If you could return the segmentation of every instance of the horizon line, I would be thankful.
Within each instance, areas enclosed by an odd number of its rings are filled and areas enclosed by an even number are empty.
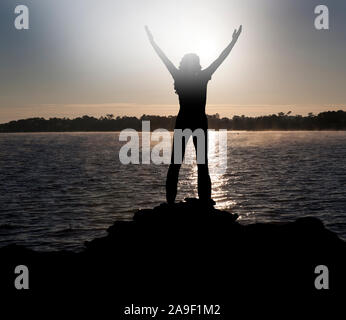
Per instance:
[[[169,115],[147,114],[143,114],[139,116],[133,115],[119,115],[117,116],[113,114],[107,114],[97,117],[92,115],[82,114],[84,115],[77,116],[73,118],[67,117],[59,117],[55,116],[47,118],[42,116],[38,116],[25,118],[21,118],[5,122],[1,122],[0,125],[9,123],[11,122],[24,121],[32,119],[42,119],[48,121],[52,119],[67,120],[73,120],[85,117],[94,118],[100,121],[102,117],[107,120],[117,120],[118,116],[120,119],[125,117],[132,118],[136,118],[139,120],[143,117],[157,117],[168,118],[172,117],[173,118],[178,116],[176,115]],[[304,117],[313,116],[317,116],[322,113],[335,112],[346,112],[346,110],[339,109],[337,110],[328,110],[322,111],[318,113],[311,112],[306,115],[298,114],[293,114],[291,111],[287,112],[279,112],[267,114],[251,116],[242,114],[240,115],[232,115],[231,117],[223,116],[217,113],[211,114],[206,113],[206,117],[210,117],[218,115],[218,119],[227,119],[231,120],[235,117],[256,118],[275,116],[284,116],[295,117],[299,116]],[[113,117],[107,117],[111,115]]]

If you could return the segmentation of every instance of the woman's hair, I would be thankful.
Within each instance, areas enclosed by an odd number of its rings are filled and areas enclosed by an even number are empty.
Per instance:
[[[179,70],[185,72],[185,71],[190,73],[197,72],[201,70],[200,60],[199,56],[193,53],[189,53],[189,54],[184,55],[181,61],[179,66]]]

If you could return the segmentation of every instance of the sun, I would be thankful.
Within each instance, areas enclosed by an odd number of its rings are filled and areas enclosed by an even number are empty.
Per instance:
[[[174,40],[174,55],[180,60],[185,54],[190,53],[195,53],[200,57],[200,61],[203,69],[209,66],[220,54],[224,48],[222,47],[227,45],[227,41],[223,41],[218,34],[213,33],[215,30],[206,26],[194,24],[195,23],[184,23],[176,27],[174,31],[170,38]]]

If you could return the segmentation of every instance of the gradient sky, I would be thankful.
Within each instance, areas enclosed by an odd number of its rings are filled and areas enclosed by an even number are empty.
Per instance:
[[[207,67],[227,45],[231,39],[234,28],[243,25],[243,33],[230,56],[215,74],[209,86],[207,112],[211,114],[218,113],[222,116],[242,115],[257,115],[291,111],[295,114],[317,113],[324,110],[346,109],[346,1],[317,0],[152,0],[1,0],[0,5],[0,122],[36,116],[51,117],[73,117],[85,114],[99,116],[111,113],[115,115],[174,114],[178,113],[178,102],[173,87],[173,80],[150,46],[143,28],[147,24],[151,29],[157,42],[177,66],[184,53],[194,52],[200,55],[202,67]],[[28,5],[30,12],[30,30],[19,31],[14,28],[14,7],[19,4]],[[328,5],[330,12],[330,30],[319,31],[314,28],[314,7],[319,4]]]

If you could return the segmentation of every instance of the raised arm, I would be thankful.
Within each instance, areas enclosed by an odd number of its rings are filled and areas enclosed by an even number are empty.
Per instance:
[[[174,78],[178,71],[178,70],[174,65],[167,57],[165,54],[155,42],[152,34],[147,26],[145,26],[145,29],[148,36],[150,42],[156,52],[167,68],[173,77]]]
[[[230,53],[238,39],[242,31],[242,26],[240,26],[238,30],[235,29],[233,34],[233,38],[231,42],[223,51],[217,59],[207,68],[205,70],[212,75],[218,68],[227,57]]]

